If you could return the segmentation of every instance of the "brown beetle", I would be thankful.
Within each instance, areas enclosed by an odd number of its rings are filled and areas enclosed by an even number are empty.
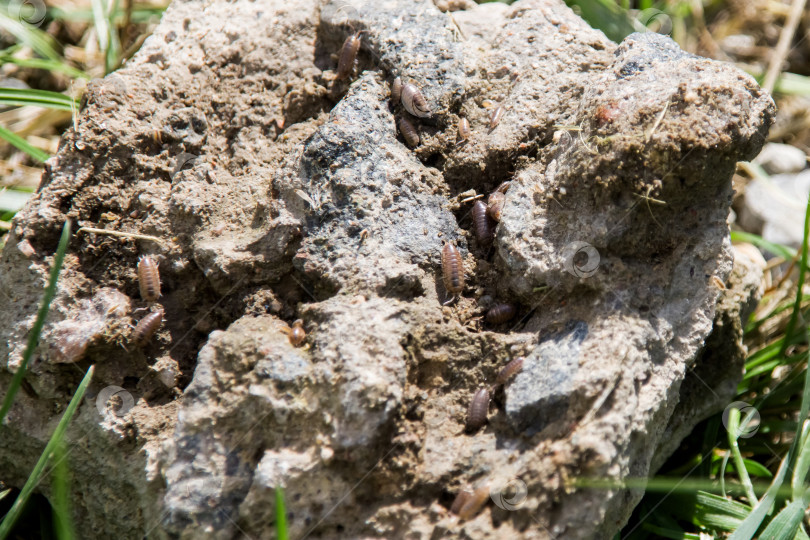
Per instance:
[[[487,211],[490,217],[496,222],[500,222],[503,207],[505,200],[505,194],[499,191],[495,191],[489,195],[487,205]]]
[[[464,281],[465,277],[462,257],[457,247],[450,243],[446,243],[442,250],[441,258],[444,284],[447,291],[455,298],[461,293],[464,287]]]
[[[131,336],[131,341],[138,346],[143,346],[153,337],[160,327],[163,321],[164,311],[162,307],[145,316],[136,326]]]
[[[392,103],[396,104],[401,99],[402,89],[402,84],[401,77],[397,76],[394,80],[391,87],[391,99]]]
[[[409,147],[414,147],[420,144],[420,137],[418,132],[411,122],[404,117],[400,117],[398,123],[399,130]]]
[[[486,423],[490,399],[490,390],[486,387],[481,387],[474,395],[470,403],[467,414],[466,427],[467,431],[475,431],[481,427]]]
[[[294,321],[288,335],[289,342],[295,347],[300,347],[303,343],[306,338],[306,333],[303,327],[303,320],[299,319]]]
[[[140,257],[137,267],[137,271],[139,282],[140,293],[144,301],[153,302],[161,296],[160,289],[160,282],[159,269],[157,263],[149,256]]]
[[[502,303],[503,304],[496,304],[489,309],[486,314],[486,321],[491,324],[501,324],[512,319],[516,313],[515,305]]]
[[[490,218],[487,213],[487,205],[483,202],[479,200],[476,200],[472,209],[472,215],[476,236],[483,245],[487,245],[492,242],[494,233],[493,229],[493,225]]]
[[[419,89],[415,85],[408,83],[402,84],[401,101],[405,109],[412,115],[422,118],[429,117],[431,113],[424,97]]]
[[[498,374],[496,379],[496,383],[500,385],[504,385],[513,375],[522,369],[524,361],[524,357],[517,357],[508,363]]]
[[[344,42],[339,57],[337,75],[337,79],[340,80],[347,78],[353,72],[357,62],[357,55],[361,45],[361,34],[366,31],[360,31],[355,34],[348,36]]]

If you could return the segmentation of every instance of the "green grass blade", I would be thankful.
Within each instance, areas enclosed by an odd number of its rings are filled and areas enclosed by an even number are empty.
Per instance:
[[[29,143],[23,138],[0,125],[0,137],[20,150],[27,153],[34,159],[43,163],[51,157],[47,152],[35,147]]]
[[[86,373],[52,435],[33,470],[20,492],[12,507],[0,523],[0,540],[5,540],[11,532],[15,522],[20,516],[25,505],[33,491],[42,478],[46,466],[57,445],[62,444],[66,430],[74,414],[80,405],[94,372],[94,366],[91,366]]]
[[[777,80],[774,88],[774,92],[791,95],[806,95],[810,94],[810,78],[798,74],[787,72],[783,72]]]
[[[669,529],[646,523],[642,526],[644,530],[651,532],[662,538],[678,540],[701,540],[698,534],[687,533],[681,530]]]
[[[793,499],[796,500],[803,496],[806,489],[805,482],[810,465],[810,437],[808,434],[807,423],[801,436],[802,440],[800,444],[800,448],[794,469],[792,479]]]
[[[23,23],[10,16],[8,12],[5,8],[0,7],[0,30],[3,30],[15,37],[17,42],[21,43],[29,47],[42,57],[55,61],[59,61],[61,56],[58,50],[60,48],[55,40],[48,34],[32,25]]]
[[[84,72],[69,65],[62,61],[56,61],[48,59],[34,58],[19,58],[9,54],[0,54],[0,65],[7,63],[13,64],[22,67],[46,70],[50,72],[60,72],[74,79],[88,79],[92,78]]]
[[[580,16],[591,26],[602,31],[611,40],[619,42],[628,35],[636,31],[627,12],[612,0],[566,0],[566,4],[570,7],[578,9]]]
[[[0,104],[16,106],[34,105],[53,109],[71,111],[74,107],[78,107],[78,103],[68,96],[57,92],[41,90],[8,88],[0,87]]]
[[[756,461],[749,459],[744,459],[743,461],[747,472],[751,475],[761,477],[770,478],[774,475],[765,466]]]
[[[763,540],[793,540],[803,519],[806,503],[802,498],[792,502],[788,505],[773,519],[759,537]]]
[[[27,345],[20,365],[14,375],[0,409],[0,424],[1,426],[13,402],[15,396],[21,385],[29,361],[37,345],[41,333],[52,301],[55,295],[57,282],[70,238],[71,230],[70,219],[64,225],[60,241],[54,259],[48,283],[35,321],[29,333]]]
[[[729,531],[733,530],[738,527],[743,520],[750,514],[750,508],[743,504],[726,498],[703,491],[698,491],[696,501],[693,522],[702,526],[717,529]]]
[[[93,21],[95,26],[98,43],[101,50],[106,53],[108,47],[109,31],[104,6],[101,0],[91,0],[91,4],[93,13]]]
[[[109,46],[106,52],[105,61],[106,73],[109,73],[118,67],[121,54],[121,47],[117,29],[114,22],[115,16],[119,10],[119,0],[114,0],[113,4],[107,16],[107,20],[109,32]]]
[[[735,469],[741,482],[746,490],[747,498],[753,507],[758,501],[749,476],[744,464],[742,456],[739,448],[738,439],[742,433],[740,419],[740,410],[735,407],[729,408],[727,433],[731,452],[734,462]],[[754,413],[756,409],[752,409],[743,422],[744,426],[750,421],[750,414]]]
[[[796,254],[796,250],[787,246],[770,242],[757,235],[740,231],[731,231],[731,238],[732,242],[745,242],[750,243],[777,256],[781,257],[787,260],[792,259]]]
[[[67,454],[65,450],[64,439],[55,447],[53,456],[54,464],[52,477],[53,481],[52,488],[53,498],[52,502],[54,525],[56,531],[56,535],[59,540],[71,540],[76,537],[70,508],[69,489],[69,473],[67,459]]]
[[[802,246],[801,253],[801,261],[798,274],[796,299],[794,309],[785,332],[785,342],[781,350],[781,354],[784,355],[794,331],[801,309],[801,300],[804,288],[808,256],[808,236],[810,236],[810,201],[809,199],[806,208]],[[802,414],[800,417],[800,421],[804,420],[808,411],[807,408],[810,403],[803,403]]]
[[[756,534],[766,516],[770,512],[787,472],[790,459],[790,450],[782,461],[776,475],[766,493],[749,515],[732,534],[728,540],[751,540]]]
[[[117,10],[117,1],[113,8],[108,13],[102,0],[91,0],[93,12],[93,19],[100,49],[103,53],[105,58],[105,74],[111,73],[117,61],[118,49],[118,41],[114,23],[111,18],[111,14]]]
[[[288,540],[288,530],[286,518],[286,511],[284,499],[283,490],[280,486],[276,486],[275,494],[276,510],[276,536],[277,540]]]

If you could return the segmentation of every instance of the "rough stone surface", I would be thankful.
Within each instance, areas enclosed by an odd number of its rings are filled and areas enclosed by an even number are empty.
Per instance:
[[[773,104],[751,78],[729,66],[682,53],[667,37],[636,33],[617,46],[556,0],[522,0],[512,5],[442,3],[445,14],[428,2],[188,0],[173,3],[154,35],[122,70],[90,85],[82,113],[46,169],[39,192],[17,218],[0,260],[0,339],[4,388],[18,365],[64,219],[82,226],[157,236],[159,242],[81,232],[73,237],[53,311],[17,402],[0,432],[0,465],[7,481],[21,486],[86,368],[95,363],[97,376],[69,434],[75,518],[90,538],[273,538],[275,486],[284,485],[292,537],[608,538],[626,521],[641,493],[571,488],[572,478],[645,476],[697,422],[729,399],[741,367],[724,365],[718,347],[729,343],[739,357],[740,318],[758,281],[758,269],[744,265],[718,301],[733,265],[727,223],[735,161],[756,156],[773,118]],[[130,347],[131,325],[141,318],[135,263],[148,253],[160,263],[165,321],[155,338],[142,348]],[[416,123],[422,143],[411,151],[394,127],[403,107],[387,99],[395,75],[421,88],[432,114]],[[512,178],[493,248],[478,245],[473,235],[467,192],[487,193]],[[463,430],[469,399],[515,356],[526,356],[524,369],[493,395],[487,426],[472,434]],[[448,240],[460,246],[468,285],[453,304],[441,283],[440,250]],[[456,492],[489,485],[494,501],[465,523],[448,514]],[[364,30],[355,79],[336,81],[336,54],[348,33]],[[79,326],[89,337],[72,363],[54,353],[73,321],[87,321],[104,311],[104,321]],[[482,309],[497,300],[517,303],[518,316],[496,328],[481,322]],[[135,404],[111,413],[102,406],[109,386],[123,386]],[[713,378],[711,400],[692,393],[691,369]],[[308,335],[304,348],[292,347],[285,332],[300,317]],[[469,142],[456,144],[456,126],[462,116],[473,126]],[[499,104],[506,112],[493,129],[488,119]]]

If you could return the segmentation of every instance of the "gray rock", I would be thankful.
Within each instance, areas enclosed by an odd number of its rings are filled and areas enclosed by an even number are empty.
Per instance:
[[[764,178],[755,178],[746,187],[742,212],[745,218],[743,222],[748,225],[757,222],[761,225],[761,234],[767,241],[798,247],[803,239],[803,227],[806,208],[805,202],[810,194],[810,170],[794,174],[782,174]]]
[[[510,387],[506,407],[506,413],[515,430],[530,436],[540,432],[553,420],[564,416],[568,408],[573,382],[579,369],[580,345],[586,338],[588,333],[588,325],[580,321],[573,321],[561,335],[551,337],[539,344],[525,360],[522,370],[518,373]]]
[[[69,434],[77,527],[95,537],[218,538],[274,536],[275,486],[284,486],[291,537],[608,538],[626,521],[641,493],[569,489],[567,478],[594,476],[618,480],[651,472],[698,420],[720,406],[742,371],[718,365],[721,342],[735,340],[758,275],[750,268],[719,304],[715,279],[726,280],[732,267],[727,221],[735,161],[756,156],[774,115],[773,103],[752,78],[725,64],[685,54],[665,36],[634,34],[617,47],[557,0],[522,0],[511,6],[486,4],[444,15],[429,2],[398,0],[383,3],[190,0],[173,4],[137,56],[114,75],[90,84],[83,111],[48,165],[40,189],[18,216],[0,259],[0,290],[14,301],[0,303],[1,388],[8,386],[34,317],[63,222],[157,236],[160,242],[82,233],[73,238],[60,283],[60,292],[27,381],[0,433],[0,461],[5,481],[21,486],[84,370],[96,364],[94,385]],[[60,322],[77,317],[85,300],[106,289],[137,299],[135,263],[146,252],[160,259],[165,322],[144,348],[124,350],[133,311],[99,332],[74,365],[48,361]],[[484,194],[514,176],[491,253],[472,239],[469,206],[457,196],[470,190]],[[409,150],[394,126],[404,109],[387,98],[397,75],[421,88],[432,115],[415,123],[422,144]],[[526,356],[525,370],[494,395],[485,428],[465,434],[465,416],[471,395],[516,356]],[[441,246],[455,241],[464,258],[468,287],[448,306],[440,269]],[[489,486],[495,503],[462,524],[447,513],[453,496],[463,488]],[[356,78],[338,81],[334,56],[349,33],[363,31]],[[123,413],[101,415],[94,402],[110,386],[125,388],[134,405]],[[517,302],[518,315],[507,329],[480,321],[482,304]],[[702,374],[726,370],[708,401],[690,391],[692,366]],[[285,333],[296,318],[304,319],[306,345],[295,349]],[[469,142],[456,145],[456,126],[462,116],[473,126]],[[495,106],[506,109],[498,126],[488,127]],[[507,485],[520,486],[520,500],[504,498]]]
[[[763,148],[754,161],[761,166],[768,174],[781,174],[796,173],[804,169],[807,165],[807,156],[804,151],[792,145],[768,142]]]

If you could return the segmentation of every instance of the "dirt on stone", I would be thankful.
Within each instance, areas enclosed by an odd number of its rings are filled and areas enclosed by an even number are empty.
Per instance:
[[[21,355],[62,224],[156,237],[152,241],[79,230],[74,234],[46,331],[0,443],[0,465],[21,480],[84,371],[95,364],[93,388],[70,433],[77,523],[94,536],[188,538],[272,537],[276,485],[284,486],[292,537],[608,538],[625,522],[641,494],[574,488],[572,478],[644,476],[671,447],[672,435],[699,421],[711,408],[676,409],[687,368],[699,357],[716,318],[731,326],[735,346],[740,340],[737,307],[756,296],[757,268],[741,271],[740,286],[722,294],[711,282],[732,273],[727,220],[733,164],[756,154],[773,117],[773,104],[750,77],[728,66],[685,54],[665,37],[635,34],[617,46],[556,0],[522,0],[509,7],[491,3],[444,15],[429,2],[191,1],[173,3],[153,36],[123,69],[91,86],[82,113],[47,167],[39,192],[17,218],[0,260],[0,290],[17,301],[1,304],[0,357],[10,358],[0,384],[6,387]],[[130,347],[131,328],[154,307],[140,300],[135,266],[140,256],[151,255],[160,268],[164,323],[144,347]],[[92,328],[73,363],[56,354],[65,329],[99,311],[99,293],[113,289],[128,297],[130,308]],[[492,248],[474,239],[468,192],[485,194],[512,179]],[[409,113],[388,98],[396,75],[420,88],[432,113],[414,121],[422,142],[410,150],[396,129],[396,118]],[[501,367],[523,355],[524,367],[505,388],[494,388],[486,426],[465,434],[466,409],[476,389],[493,384]],[[460,247],[469,284],[454,303],[442,284],[440,252],[447,241]],[[336,80],[337,54],[347,35],[363,30],[357,73],[350,81]],[[459,490],[489,487],[492,502],[464,521],[448,511]],[[109,386],[120,386],[135,398],[131,410],[100,416],[94,401]],[[494,326],[481,319],[495,301],[517,305],[514,321]],[[285,333],[297,318],[303,318],[307,344],[296,348]],[[711,384],[727,396],[741,372],[728,372]],[[458,145],[455,132],[462,117],[473,126],[470,140]],[[502,121],[490,127],[492,111],[504,106]],[[643,201],[665,200],[652,211]],[[736,300],[718,307],[718,295]]]

